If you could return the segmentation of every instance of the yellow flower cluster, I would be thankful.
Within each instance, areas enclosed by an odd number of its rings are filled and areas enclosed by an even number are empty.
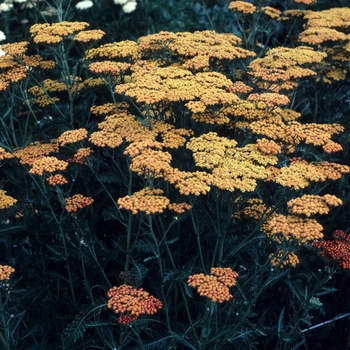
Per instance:
[[[154,214],[161,213],[166,209],[170,202],[168,198],[162,195],[164,192],[160,189],[145,188],[141,190],[129,196],[129,195],[118,199],[117,203],[118,203],[120,209],[130,210],[133,214],[137,214],[138,212],[142,212],[148,215]]]
[[[280,250],[276,253],[271,253],[269,256],[270,262],[273,267],[280,266],[278,267],[282,269],[287,266],[296,267],[299,263],[300,262],[298,256],[293,252],[287,253],[287,254],[282,250]]]
[[[116,58],[131,59],[129,60],[137,59],[140,55],[137,43],[129,40],[124,40],[126,41],[110,43],[99,46],[101,47],[89,49],[85,54],[85,60],[91,60],[97,58],[106,58],[111,59]]]
[[[253,60],[248,67],[253,71],[249,74],[256,76],[255,83],[262,88],[275,92],[285,89],[288,90],[296,86],[296,80],[308,76],[316,75],[316,72],[304,66],[310,66],[314,63],[320,63],[327,55],[326,53],[313,50],[312,47],[300,46],[293,48],[279,47],[269,50],[264,57]],[[289,76],[288,80],[285,79]]]
[[[228,9],[229,9],[235,12],[240,12],[245,15],[252,14],[257,11],[255,10],[258,8],[252,4],[248,2],[235,0],[229,3]]]
[[[80,209],[82,209],[90,205],[94,202],[93,198],[89,197],[86,197],[81,194],[76,194],[72,196],[65,198],[65,202],[66,202],[65,208],[69,213],[74,214]]]
[[[197,31],[193,33],[185,32],[174,33],[170,32],[162,32],[144,37],[140,38],[138,43],[140,52],[153,54],[157,52],[163,53],[165,49],[171,55],[176,57],[183,63],[183,67],[194,71],[207,70],[215,61],[215,68],[218,69],[220,65],[229,60],[244,59],[248,57],[255,57],[255,53],[244,49],[238,46],[242,44],[242,40],[238,37],[232,34],[220,34],[213,31]]]
[[[106,34],[104,31],[100,30],[84,30],[86,31],[81,31],[74,36],[73,40],[75,41],[82,42],[86,43],[87,42],[99,40]]]
[[[253,101],[263,101],[269,107],[281,106],[287,105],[290,101],[288,97],[284,95],[277,93],[263,93],[257,94],[253,93],[255,94],[251,94],[248,96],[248,100]]]
[[[1,45],[1,50],[3,50],[7,55],[14,56],[23,56],[26,51],[27,51],[27,47],[29,44],[29,42],[25,41],[20,42],[12,43]]]
[[[275,142],[271,140],[265,139],[267,138],[257,139],[257,147],[259,150],[260,151],[265,154],[277,154],[281,153],[282,150],[280,145],[279,145]]]
[[[0,281],[4,281],[9,280],[11,275],[15,270],[13,267],[6,265],[0,265]]]
[[[298,216],[293,215],[287,216],[280,214],[272,214],[267,221],[262,227],[268,237],[272,239],[281,244],[285,240],[289,241],[292,240],[296,241],[299,244],[305,244],[312,241],[323,238],[322,232],[323,228],[316,220],[307,218],[302,218]]]
[[[118,75],[125,72],[129,69],[131,65],[129,63],[121,62],[117,62],[105,60],[105,61],[91,63],[89,66],[89,70],[94,73],[97,74],[105,74]]]
[[[30,32],[35,43],[50,44],[55,44],[61,42],[65,38],[69,36],[85,29],[89,24],[85,22],[70,22],[65,21],[56,23],[48,24],[50,23],[38,24],[32,25],[30,28]]]
[[[338,206],[343,204],[342,200],[333,195],[327,194],[323,196],[315,195],[308,195],[306,194],[301,197],[290,200],[287,204],[289,208],[289,211],[293,214],[302,214],[308,217],[315,214],[328,214],[330,209],[329,206]]]
[[[210,185],[213,177],[209,174],[205,172],[196,171],[192,172],[181,171],[176,168],[171,168],[165,172],[164,179],[174,186],[177,190],[178,189],[180,194],[187,196],[191,194],[197,196],[208,193],[211,189]]]
[[[87,130],[83,128],[73,130],[69,130],[63,133],[58,137],[57,142],[59,146],[64,146],[68,144],[75,143],[79,141],[81,141],[87,138],[88,132]]]
[[[109,299],[107,305],[108,308],[113,310],[116,313],[122,313],[118,320],[122,324],[127,324],[137,319],[141,315],[151,315],[155,314],[158,310],[162,308],[162,304],[160,300],[152,296],[141,288],[140,289],[136,289],[129,285],[124,284],[118,287],[113,287],[107,291],[107,295]]]
[[[238,275],[238,273],[234,271],[230,268],[211,268],[211,275],[206,275],[202,273],[193,275],[189,277],[187,282],[190,287],[197,288],[198,293],[202,296],[208,297],[210,299],[214,302],[218,302],[221,303],[225,301],[229,301],[233,297],[229,291],[229,287],[235,286]]]
[[[281,18],[282,12],[279,10],[269,6],[266,6],[261,8],[262,12],[271,18],[277,20],[278,22]]]
[[[0,190],[0,209],[6,209],[14,205],[17,201],[17,200],[12,197],[7,195],[5,190]]]
[[[323,162],[317,162],[309,163],[303,160],[298,159],[292,160],[291,165],[283,167],[273,180],[283,186],[289,187],[293,187],[295,189],[301,189],[309,186],[311,181],[319,182],[323,182],[328,179],[335,180],[341,178],[342,174],[350,172],[350,167],[343,165],[335,163]]]
[[[68,166],[68,162],[61,160],[57,159],[56,157],[48,156],[44,156],[42,157],[37,159],[33,161],[32,167],[29,172],[30,174],[34,174],[42,176],[44,172],[52,173],[52,172],[65,170]]]

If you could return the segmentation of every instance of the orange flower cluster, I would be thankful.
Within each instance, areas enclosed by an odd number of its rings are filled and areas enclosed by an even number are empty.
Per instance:
[[[14,56],[21,56],[27,51],[27,47],[29,44],[29,42],[25,41],[20,42],[12,43],[1,45],[1,50],[3,50],[7,55]]]
[[[63,185],[68,183],[67,179],[60,174],[55,174],[57,175],[52,175],[46,178],[47,183],[52,186],[54,186]]]
[[[6,265],[0,265],[0,281],[2,281],[9,280],[11,275],[15,270],[13,267]]]
[[[11,153],[7,152],[6,151],[4,148],[0,147],[0,161],[1,161],[5,159],[9,159],[14,157],[15,156]]]
[[[82,30],[89,26],[89,24],[85,22],[70,22],[64,21],[56,23],[48,24],[50,23],[38,24],[32,25],[30,28],[30,32],[35,43],[54,44],[61,42],[65,38]]]
[[[271,108],[272,107],[283,105],[287,105],[290,101],[288,97],[284,95],[276,93],[262,93],[258,94],[251,94],[248,96],[248,100],[253,101],[261,101],[265,102],[266,105]]]
[[[29,173],[38,175],[42,176],[44,172],[52,173],[53,172],[61,170],[61,171],[66,169],[69,163],[62,160],[60,160],[55,157],[48,156],[44,156],[40,158],[35,160],[34,161],[32,167],[29,172]]]
[[[319,249],[319,254],[326,258],[335,260],[337,264],[340,268],[346,269],[350,269],[350,235],[346,234],[342,230],[337,230],[333,232],[333,240],[323,241],[317,241],[312,243],[313,246]]]
[[[0,190],[0,209],[6,209],[14,205],[17,201],[17,200],[12,197],[7,195],[5,190]]]
[[[214,302],[218,302],[221,303],[229,300],[234,297],[229,293],[229,287],[235,286],[238,275],[238,273],[234,271],[230,268],[222,268],[211,268],[210,275],[206,275],[202,273],[193,275],[189,277],[187,282],[190,287],[197,288],[198,293],[202,296],[205,296],[209,298]]]
[[[282,250],[280,250],[276,253],[271,253],[269,256],[270,262],[273,267],[278,266],[283,269],[283,268],[288,266],[295,267],[300,263],[299,259],[297,255],[293,252],[287,254]]]
[[[185,212],[191,209],[192,207],[191,205],[184,202],[180,203],[171,203],[168,205],[168,209],[174,211],[176,213],[180,214]]]
[[[300,244],[304,244],[314,240],[321,239],[323,236],[322,232],[323,228],[316,220],[307,218],[302,218],[294,215],[286,216],[279,214],[274,214],[269,217],[267,221],[262,227],[268,237],[281,244],[284,240],[288,241],[293,240]]]
[[[58,137],[57,142],[59,146],[64,146],[67,144],[75,143],[79,141],[81,141],[87,138],[88,132],[86,129],[82,128],[78,129],[72,130],[69,130],[63,133]]]
[[[130,196],[129,195],[118,199],[117,203],[118,203],[120,209],[130,210],[133,214],[137,214],[138,212],[142,212],[148,215],[162,213],[167,206],[169,205],[170,201],[167,197],[163,196],[163,191],[160,189],[145,188],[137,192],[136,192]]]
[[[67,159],[68,162],[82,164],[86,164],[86,160],[94,151],[90,148],[86,147],[88,148],[82,148],[78,149],[76,153],[71,157]]]
[[[35,161],[43,156],[45,156],[51,153],[55,153],[58,152],[58,147],[57,140],[52,139],[50,143],[42,143],[37,141],[31,143],[24,148],[22,149],[16,149],[14,153],[15,157],[19,158],[21,164],[33,165],[34,161]]]
[[[290,200],[287,204],[289,208],[289,211],[293,214],[303,214],[309,217],[315,214],[328,214],[330,209],[329,206],[338,206],[342,204],[342,200],[333,195],[327,194],[323,196],[313,195],[308,195],[306,194],[301,197]]]
[[[86,197],[81,194],[76,194],[72,196],[65,198],[66,206],[65,204],[65,209],[69,212],[73,214],[77,212],[80,209],[82,209],[90,205],[94,202],[93,198],[89,197]]]
[[[124,284],[116,288],[115,286],[108,290],[107,295],[109,299],[107,305],[108,308],[113,310],[116,313],[123,313],[118,319],[119,323],[123,324],[127,324],[137,319],[141,315],[152,315],[162,308],[162,304],[160,300],[152,296],[141,288],[139,289],[135,289],[129,285]]]

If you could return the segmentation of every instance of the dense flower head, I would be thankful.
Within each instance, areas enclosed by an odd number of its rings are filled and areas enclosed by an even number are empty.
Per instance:
[[[178,58],[182,62],[184,68],[195,71],[200,71],[208,69],[214,62],[217,68],[221,64],[228,60],[244,59],[248,57],[255,57],[255,53],[239,47],[243,43],[240,38],[232,34],[221,34],[208,30],[206,31],[197,31],[193,33],[185,32],[174,33],[170,32],[162,32],[140,38],[138,42],[140,52],[147,54],[153,54],[159,51],[161,54],[165,49],[170,54]]]
[[[12,273],[16,271],[15,270],[13,267],[6,265],[0,265],[0,281],[4,281],[9,280]]]
[[[133,214],[137,214],[138,212],[142,212],[148,215],[154,214],[161,213],[166,209],[170,202],[170,201],[167,197],[163,196],[164,192],[160,189],[152,189],[147,187],[139,191],[127,196],[118,199],[117,203],[120,209],[130,210]]]
[[[4,190],[0,190],[0,209],[6,209],[14,205],[17,201],[16,199],[6,194],[7,192]]]
[[[77,143],[75,142],[81,141],[87,138],[88,132],[89,131],[83,128],[73,130],[69,130],[63,133],[58,137],[57,141],[59,146],[64,146],[68,144]]]
[[[61,171],[66,169],[68,165],[67,161],[59,160],[58,158],[50,156],[44,156],[42,157],[37,159],[33,161],[32,167],[29,172],[32,174],[40,175],[41,176],[44,172],[51,173],[57,171]]]
[[[117,62],[106,60],[104,61],[94,62],[89,65],[89,70],[94,73],[97,74],[105,74],[118,75],[126,71],[132,66],[128,63],[122,62]]]
[[[285,215],[275,213],[270,216],[267,221],[263,226],[263,230],[264,230],[268,237],[281,244],[284,240],[288,241],[293,240],[300,244],[304,244],[324,237],[322,232],[323,228],[315,219],[304,218],[294,215],[285,216]]]
[[[101,30],[84,30],[86,31],[82,31],[76,34],[73,39],[75,41],[82,42],[86,42],[95,41],[101,39],[105,34],[105,32]]]
[[[126,41],[110,43],[102,45],[97,48],[93,48],[86,51],[85,56],[85,60],[89,60],[97,58],[106,58],[110,59],[117,58],[130,59],[135,59],[139,57],[139,51],[137,43],[134,41],[128,40],[124,40]]]
[[[193,207],[189,204],[184,202],[180,203],[172,203],[168,204],[168,209],[174,211],[174,212],[179,214],[184,213],[192,208]]]
[[[289,210],[292,214],[302,214],[308,217],[315,214],[328,214],[331,206],[338,206],[342,204],[342,200],[333,195],[327,194],[323,196],[315,195],[308,195],[306,194],[301,197],[296,198],[289,201],[287,203]]]
[[[248,2],[235,0],[229,3],[228,9],[229,9],[236,12],[240,12],[245,15],[249,14],[253,14],[256,10],[258,8],[252,4]]]
[[[43,156],[49,155],[50,153],[54,153],[58,152],[58,147],[57,140],[53,139],[48,143],[42,143],[38,141],[33,142],[29,144],[25,147],[21,149],[15,149],[14,156],[20,159],[21,164],[33,165],[34,161],[35,161]]]
[[[94,154],[94,152],[91,148],[87,147],[83,148],[79,148],[75,154],[71,157],[70,157],[66,160],[70,163],[85,164],[86,164],[86,161],[93,152]]]
[[[287,266],[296,267],[299,263],[300,262],[298,256],[293,252],[286,253],[282,250],[279,250],[275,253],[271,253],[269,256],[270,262],[273,267],[280,266],[278,267],[282,269]]]
[[[82,209],[90,205],[94,202],[93,198],[89,197],[86,197],[81,194],[75,194],[75,195],[65,198],[65,204],[66,202],[65,208],[68,212],[74,214],[80,209]]]
[[[250,198],[245,203],[243,208],[235,212],[232,216],[234,218],[240,219],[244,218],[253,219],[257,221],[261,219],[264,213],[267,213],[267,207],[260,198]]]
[[[14,157],[15,156],[11,153],[6,151],[4,148],[0,147],[0,161],[4,160],[5,159],[9,159]]]
[[[350,235],[346,234],[341,230],[335,230],[332,235],[334,240],[321,241],[317,241],[312,243],[313,246],[319,249],[319,254],[326,258],[335,260],[337,264],[340,268],[346,269],[350,269]]]
[[[234,271],[230,268],[217,268],[211,268],[211,275],[206,275],[202,273],[189,276],[187,282],[190,287],[197,288],[198,293],[202,296],[206,296],[214,302],[218,302],[221,303],[229,300],[234,297],[229,293],[229,287],[235,286],[238,275],[238,273]]]
[[[46,178],[47,183],[51,186],[55,186],[67,184],[68,182],[66,178],[63,175],[59,174],[54,174],[56,175],[52,175]]]
[[[135,320],[142,315],[152,315],[162,308],[162,302],[142,289],[143,288],[136,289],[129,285],[125,284],[118,287],[115,286],[108,290],[107,295],[109,299],[107,305],[108,308],[113,310],[117,314],[121,313],[122,314],[119,318],[118,321],[123,324],[127,324]]]
[[[25,41],[21,41],[23,42],[19,42],[6,44],[1,45],[1,50],[2,50],[7,54],[11,56],[20,56],[24,54],[27,50],[27,46],[29,45],[29,42]]]
[[[315,162],[309,163],[304,160],[298,159],[291,159],[291,164],[280,169],[280,171],[274,179],[274,181],[284,186],[288,187],[292,187],[295,189],[301,189],[306,187],[310,185],[311,181],[318,182],[323,182],[328,179],[335,180],[341,178],[342,174],[350,172],[350,167],[343,165],[335,163],[325,162]]]
[[[90,25],[85,22],[70,22],[65,21],[61,22],[49,24],[49,23],[31,25],[30,30],[31,35],[32,33],[33,41],[36,43],[54,44],[62,41],[66,37],[82,30],[83,30]]]

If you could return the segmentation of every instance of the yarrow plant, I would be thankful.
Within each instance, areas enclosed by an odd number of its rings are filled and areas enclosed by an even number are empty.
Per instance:
[[[293,349],[330,340],[312,333],[315,324],[327,325],[326,317],[337,320],[326,294],[339,295],[348,302],[348,297],[336,280],[348,278],[348,236],[338,228],[348,226],[348,175],[350,168],[347,157],[349,128],[348,119],[347,65],[348,25],[345,15],[334,9],[319,11],[305,8],[315,1],[291,1],[282,9],[275,9],[262,2],[233,1],[227,6],[236,34],[204,30],[161,31],[131,40],[113,41],[107,31],[78,18],[90,8],[98,9],[99,2],[81,1],[76,4],[77,20],[66,17],[62,2],[55,11],[58,20],[29,25],[25,39],[3,44],[0,59],[0,87],[3,110],[0,132],[0,242],[2,277],[0,321],[0,340],[5,348],[118,348],[255,349],[260,348]],[[122,1],[123,11],[138,13],[135,1]],[[286,40],[276,37],[277,23],[289,34]],[[346,348],[339,338],[330,348]],[[327,239],[334,230],[333,240]]]

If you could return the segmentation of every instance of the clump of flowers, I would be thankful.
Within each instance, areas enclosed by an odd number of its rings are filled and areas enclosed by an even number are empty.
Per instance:
[[[67,169],[68,163],[62,160],[60,160],[55,157],[48,156],[44,156],[34,161],[33,165],[29,172],[32,174],[40,175],[41,176],[45,172],[51,173],[59,170],[63,170]]]
[[[86,197],[81,194],[76,194],[72,196],[65,198],[66,205],[65,208],[67,211],[73,214],[77,212],[80,209],[82,209],[90,205],[94,202],[93,198],[89,197]]]
[[[293,252],[287,253],[287,254],[282,250],[280,250],[276,253],[271,253],[269,256],[270,262],[273,267],[278,266],[283,269],[283,268],[288,266],[295,267],[300,263],[299,259],[297,255]]]
[[[319,249],[319,254],[324,257],[328,259],[333,259],[337,263],[338,267],[345,269],[350,269],[350,235],[346,234],[341,230],[335,230],[332,235],[334,240],[321,241],[317,241],[312,243],[313,246]]]
[[[119,313],[123,314],[118,318],[119,323],[124,324],[128,324],[137,319],[141,315],[152,315],[162,308],[162,302],[142,289],[136,289],[129,285],[124,284],[118,287],[114,286],[107,293],[108,299],[107,308],[112,309],[115,313]]]
[[[152,214],[161,213],[163,212],[170,202],[168,198],[162,195],[163,191],[160,189],[145,188],[129,196],[129,195],[118,199],[117,203],[118,203],[120,209],[124,209],[132,211],[133,214],[137,214],[139,212],[143,212],[148,215]]]
[[[315,214],[328,214],[330,209],[329,206],[338,206],[342,204],[342,201],[334,195],[327,194],[323,196],[315,195],[304,195],[301,197],[290,200],[287,204],[291,213],[296,214],[303,214],[309,217]]]
[[[9,280],[11,275],[15,270],[13,267],[6,265],[0,265],[0,281],[2,281]]]
[[[229,300],[234,297],[229,293],[229,287],[235,286],[238,273],[234,271],[230,268],[223,268],[219,267],[210,269],[211,275],[206,275],[202,273],[189,276],[187,283],[190,287],[197,288],[198,293],[202,296],[206,296],[214,302],[218,302],[221,303]]]
[[[6,209],[14,205],[17,201],[16,199],[12,197],[7,195],[5,190],[0,190],[0,209]]]
[[[69,130],[60,135],[57,141],[60,146],[64,146],[67,144],[69,144],[84,140],[87,136],[88,135],[88,131],[86,129],[82,128],[74,130]]]

